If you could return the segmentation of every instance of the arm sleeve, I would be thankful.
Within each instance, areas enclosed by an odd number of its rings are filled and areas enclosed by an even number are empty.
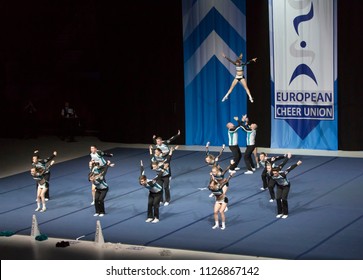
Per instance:
[[[45,159],[44,160],[45,164],[46,163],[50,161],[54,158],[55,158],[55,156],[53,153],[52,155]]]
[[[170,163],[172,156],[171,154],[168,154],[165,159],[164,162],[169,163]]]
[[[292,165],[286,169],[285,173],[287,174],[297,167],[298,166],[296,163]]]
[[[282,156],[280,157],[284,159],[281,164],[280,164],[277,166],[281,169],[285,166],[289,159],[290,158]]]
[[[109,153],[108,153],[98,150],[97,153],[101,156],[112,157],[113,155]]]
[[[166,144],[169,144],[181,135],[177,134],[173,136],[164,142],[166,142]]]
[[[143,175],[145,175],[144,166],[142,165],[140,165],[140,176]]]
[[[276,162],[274,161],[280,160],[286,158],[286,156],[284,155],[278,155],[280,156],[275,156],[273,161],[272,159],[271,162],[272,163]]]
[[[241,122],[240,124],[240,128],[241,126],[243,130],[247,132],[248,131],[252,131],[252,129],[248,126],[245,124]]]

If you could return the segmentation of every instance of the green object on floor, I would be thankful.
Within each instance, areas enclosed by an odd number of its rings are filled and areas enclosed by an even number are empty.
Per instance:
[[[34,238],[38,241],[43,241],[48,239],[48,236],[45,234],[41,234],[39,235],[38,235]]]
[[[8,237],[13,235],[15,233],[11,231],[1,231],[0,234],[0,236],[4,236]]]

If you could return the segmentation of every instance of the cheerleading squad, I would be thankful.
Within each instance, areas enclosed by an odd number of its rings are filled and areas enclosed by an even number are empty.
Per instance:
[[[298,161],[287,168],[283,169],[292,156],[291,153],[270,157],[262,151],[257,158],[255,154],[256,149],[255,143],[257,124],[250,122],[245,114],[240,121],[237,117],[233,118],[238,124],[228,123],[227,125],[229,140],[229,148],[232,153],[232,158],[229,165],[223,169],[219,163],[225,149],[224,144],[216,156],[209,150],[210,142],[205,145],[205,163],[210,166],[209,181],[207,188],[210,192],[209,197],[214,198],[213,214],[214,222],[213,229],[219,228],[223,231],[226,227],[226,213],[228,209],[228,198],[227,194],[232,179],[240,168],[238,166],[242,156],[238,143],[238,131],[244,131],[247,136],[247,144],[244,159],[247,170],[243,173],[247,175],[256,173],[257,168],[261,167],[262,191],[268,190],[271,203],[276,201],[277,209],[277,218],[287,218],[289,213],[288,206],[288,196],[291,184],[286,175],[303,162]],[[171,169],[171,160],[174,152],[179,146],[170,147],[170,143],[180,136],[180,130],[176,135],[167,140],[154,136],[153,144],[149,146],[149,160],[147,166],[151,171],[155,172],[154,176],[146,177],[144,162],[140,160],[140,169],[139,184],[148,191],[147,208],[147,217],[145,222],[157,224],[160,220],[160,213],[159,209],[161,205],[168,206],[171,202],[170,184],[172,176]],[[109,189],[106,179],[108,168],[116,165],[106,157],[113,157],[113,154],[101,151],[95,146],[91,146],[88,179],[91,184],[92,205],[96,208],[94,216],[105,216],[105,199]],[[35,151],[32,160],[31,175],[36,182],[37,190],[37,207],[35,211],[46,212],[46,203],[49,199],[50,170],[54,163],[54,159],[57,155],[56,151],[47,158],[40,158],[39,151]]]
[[[209,196],[215,199],[213,214],[214,222],[213,229],[221,228],[223,231],[226,227],[226,213],[228,209],[228,199],[227,194],[231,180],[240,169],[239,164],[242,158],[242,153],[238,143],[238,134],[240,130],[246,133],[246,147],[243,159],[247,170],[243,173],[249,175],[254,174],[258,168],[262,167],[261,177],[262,183],[261,191],[269,190],[270,202],[276,201],[277,209],[277,218],[287,218],[289,213],[288,208],[288,196],[291,185],[287,175],[303,162],[299,161],[284,170],[282,170],[291,157],[290,153],[285,155],[270,157],[262,151],[257,157],[256,136],[258,125],[250,121],[246,114],[240,118],[234,117],[236,124],[230,121],[226,124],[228,139],[228,147],[232,155],[232,159],[227,167],[223,169],[219,164],[219,160],[225,149],[225,145],[222,146],[220,152],[215,156],[209,150],[210,142],[206,144],[205,163],[211,167],[207,189],[211,192]],[[179,146],[170,147],[171,143],[180,136],[180,129],[177,134],[166,140],[161,137],[153,136],[153,144],[149,146],[149,153],[150,159],[147,165],[154,172],[154,176],[146,176],[144,162],[140,160],[140,169],[139,184],[148,191],[146,223],[158,223],[160,219],[159,205],[168,206],[171,202],[170,183],[172,178],[171,163],[173,153]],[[109,189],[106,179],[106,175],[109,167],[116,165],[106,158],[114,155],[100,150],[95,146],[91,146],[88,179],[91,184],[92,204],[95,208],[95,216],[101,217],[105,215],[105,199]],[[31,175],[36,182],[37,204],[35,211],[46,212],[46,203],[49,199],[50,168],[54,165],[54,159],[57,155],[56,150],[49,158],[41,159],[39,155],[39,151],[35,151],[32,160]],[[236,75],[227,93],[223,98],[222,102],[226,101],[237,83],[241,83],[245,90],[252,104],[253,100],[244,75],[244,68],[252,62],[256,62],[257,57],[246,62],[242,61],[242,53],[236,60],[232,60],[222,53],[223,57],[236,66]]]

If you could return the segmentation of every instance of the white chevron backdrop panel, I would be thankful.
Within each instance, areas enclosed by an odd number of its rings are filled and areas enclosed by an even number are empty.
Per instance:
[[[228,100],[222,103],[221,100],[228,90],[234,78],[235,72],[235,66],[227,61],[221,54],[224,53],[233,60],[242,52],[246,61],[248,57],[246,51],[246,29],[245,0],[183,0],[183,31],[184,53],[184,66],[186,129],[186,145],[205,145],[209,140],[213,146],[227,143],[227,132],[226,123],[232,121],[234,116],[241,116],[246,113],[247,96],[243,87],[239,84],[235,87]],[[239,144],[245,147],[245,137],[240,137]],[[247,70],[244,75],[247,76]]]

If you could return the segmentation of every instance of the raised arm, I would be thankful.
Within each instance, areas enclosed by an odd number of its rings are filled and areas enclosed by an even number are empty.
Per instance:
[[[140,160],[140,176],[143,175],[145,175],[145,172],[143,162],[144,161]]]
[[[179,145],[175,145],[177,146],[171,148],[168,155],[169,157],[169,161],[171,157],[175,149],[176,151],[179,147]]]
[[[223,143],[222,148],[219,153],[215,159],[215,161],[218,161],[220,156],[222,155],[225,148],[225,143],[224,145]]]
[[[153,146],[151,145],[149,145],[149,152],[151,158],[153,155]]]
[[[179,137],[181,133],[179,129],[177,133],[177,134],[173,136],[167,140],[166,141],[167,144],[171,143],[173,141],[178,137]]]
[[[290,172],[298,166],[302,164],[302,162],[300,159],[298,162],[294,164],[287,168],[285,172],[286,174]]]
[[[46,173],[44,172],[49,171],[52,166],[55,162],[53,159],[52,161],[51,161],[46,165],[44,170],[43,173]]]
[[[257,58],[254,58],[250,60],[243,64],[245,65],[250,64],[252,62],[256,62]]]
[[[100,150],[97,150],[97,154],[100,156],[105,157],[103,156],[108,157],[113,157],[113,154],[111,153],[107,153]]]
[[[209,140],[206,144],[205,149],[206,147],[206,155],[207,157],[210,153],[209,148],[210,143]]]
[[[230,62],[235,65],[236,65],[236,62],[231,59],[228,57],[223,53],[222,52],[222,56]]]
[[[286,164],[292,156],[292,155],[293,154],[290,153],[286,154],[282,156],[273,157],[271,158],[271,163],[273,163],[277,160],[280,159],[284,159],[281,164],[280,163],[277,167],[281,170]],[[273,159],[275,160],[272,161],[272,159]]]

